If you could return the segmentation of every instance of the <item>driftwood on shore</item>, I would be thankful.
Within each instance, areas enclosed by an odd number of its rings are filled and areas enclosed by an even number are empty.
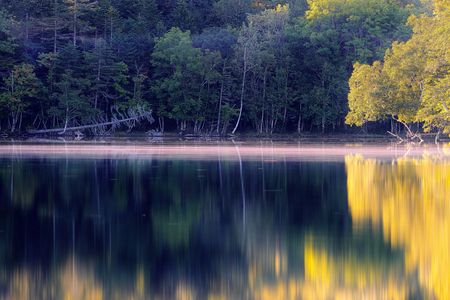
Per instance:
[[[28,134],[57,134],[62,135],[68,132],[80,132],[86,130],[91,130],[95,134],[103,134],[115,131],[118,127],[125,126],[129,131],[142,121],[147,121],[153,124],[154,120],[151,110],[147,110],[142,107],[131,108],[126,111],[121,111],[117,108],[111,108],[112,115],[109,121],[101,117],[97,118],[93,118],[89,124],[72,126],[67,126],[62,128],[58,128],[34,130],[28,130]]]

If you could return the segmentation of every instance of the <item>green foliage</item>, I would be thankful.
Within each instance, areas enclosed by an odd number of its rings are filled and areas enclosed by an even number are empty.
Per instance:
[[[10,32],[10,25],[12,21],[6,12],[0,9],[0,78],[3,77],[8,70],[14,64],[15,60],[15,52],[17,47]]]
[[[386,53],[384,63],[376,62],[373,66],[361,65],[356,65],[350,83],[351,90],[349,95],[350,111],[347,117],[347,123],[360,126],[368,121],[376,121],[385,116],[390,116],[404,123],[421,122],[426,132],[435,128],[450,134],[449,122],[450,118],[448,108],[450,101],[449,93],[450,55],[450,45],[448,41],[450,34],[450,28],[448,20],[450,13],[449,4],[446,9],[444,4],[437,2],[434,16],[423,15],[418,17],[411,17],[409,21],[413,29],[413,35],[408,41],[401,43],[396,42]]]
[[[220,53],[207,51],[203,52],[199,49],[193,47],[190,32],[174,27],[162,37],[157,39],[155,47],[152,56],[152,64],[154,68],[154,79],[152,87],[154,93],[159,101],[158,106],[158,115],[171,118],[182,122],[181,129],[185,129],[183,123],[186,121],[202,121],[209,98],[207,86],[217,80],[218,75],[215,68],[220,59]]]
[[[412,21],[414,24],[415,39],[422,44],[423,48],[417,51],[425,52],[424,77],[422,88],[421,103],[420,109],[418,110],[416,118],[423,123],[425,131],[429,131],[435,128],[445,133],[450,134],[450,45],[449,41],[450,37],[450,6],[450,1],[439,0],[435,2],[435,15],[432,17],[423,17],[419,20],[415,19]]]
[[[82,53],[72,44],[68,44],[55,56],[41,56],[41,61],[43,65],[48,67],[48,75],[54,83],[54,88],[49,96],[53,103],[48,110],[48,115],[56,121],[56,125],[67,127],[67,126],[84,124],[89,121],[92,117],[98,113],[95,107],[92,106],[88,94],[91,88],[92,82],[84,75],[87,73],[85,69],[88,65]]]
[[[431,79],[424,88],[422,101],[420,110],[418,112],[417,119],[423,122],[425,131],[430,131],[435,128],[442,131],[447,134],[450,134],[450,108],[449,110],[450,102],[450,75],[448,71],[447,74],[440,78]]]
[[[28,64],[21,64],[14,67],[9,77],[5,78],[4,83],[7,91],[0,93],[0,111],[7,112],[8,117],[10,118],[11,126],[10,131],[14,132],[17,128],[20,132],[21,126],[22,115],[31,104],[38,92],[39,86],[39,81],[35,74],[32,66]]]
[[[174,129],[207,133],[250,130],[263,134],[290,131],[317,131],[346,130],[344,122],[358,125],[392,116],[403,122],[423,122],[425,130],[446,127],[447,114],[448,54],[441,47],[448,44],[448,0],[410,0],[290,0],[281,2],[274,0],[177,0],[169,1],[147,0],[73,0],[49,1],[1,0],[0,18],[0,90],[9,90],[7,81],[16,65],[27,64],[33,66],[36,78],[42,83],[33,97],[25,97],[28,102],[20,116],[25,128],[39,129],[78,125],[112,118],[114,108],[150,107],[159,121],[159,130]],[[11,131],[11,117],[7,105],[3,105],[0,127]],[[411,28],[417,38],[410,42]],[[410,14],[418,15],[405,23]],[[354,66],[355,74],[349,81]]]
[[[128,77],[129,70],[127,65],[123,62],[119,61],[113,51],[102,38],[97,43],[96,47],[91,51],[85,53],[85,60],[89,71],[87,78],[91,84],[91,88],[92,93],[89,96],[94,104],[94,108],[104,108],[105,111],[109,111],[112,105],[116,105],[122,102],[128,101],[129,97],[129,92],[127,91]]]
[[[239,69],[242,77],[241,90],[241,106],[247,113],[247,119],[259,133],[272,133],[275,129],[277,123],[286,121],[284,112],[289,104],[291,98],[288,93],[289,69],[290,55],[287,50],[287,44],[285,32],[289,17],[289,7],[279,5],[273,9],[268,9],[258,14],[248,15],[248,25],[244,25],[240,31],[235,49],[236,56],[235,63]]]
[[[349,89],[349,79],[354,63],[371,63],[382,58],[384,52],[394,40],[403,40],[407,35],[408,29],[403,25],[409,11],[391,1],[333,0],[310,0],[309,9],[306,13],[306,19],[298,19],[289,29],[289,43],[292,50],[298,55],[294,66],[298,72],[293,79],[299,87],[296,106],[300,108],[298,119],[300,128],[305,122],[320,128],[323,132],[329,127],[334,128],[340,126],[343,117],[347,112],[347,97]],[[360,111],[353,113],[352,119],[357,113],[361,118],[364,114]],[[363,102],[365,100],[359,99],[357,101]]]
[[[348,124],[360,126],[369,121],[376,121],[384,118],[386,112],[381,109],[389,104],[387,98],[380,94],[383,77],[382,72],[382,64],[378,61],[371,65],[364,65],[366,64],[355,63],[353,73],[349,81],[350,91],[348,97],[350,110],[346,118],[346,123]]]
[[[222,24],[229,24],[235,26],[240,26],[244,22],[246,17],[246,13],[251,12],[253,9],[251,5],[251,0],[219,0],[214,3],[214,13],[216,17],[220,20]]]

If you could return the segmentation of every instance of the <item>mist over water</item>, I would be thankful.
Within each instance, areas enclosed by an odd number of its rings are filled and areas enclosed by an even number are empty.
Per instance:
[[[85,155],[63,152],[27,151],[25,146],[18,152],[0,150],[0,299],[363,299],[450,298],[450,266],[450,158],[442,151],[400,151],[397,155],[384,147],[376,148],[384,155],[358,148],[341,147],[333,156],[329,146],[321,153],[315,148],[286,150],[232,146],[226,151],[198,149],[204,156],[186,150],[178,156],[164,148],[158,154],[148,155],[148,149],[108,153],[92,152]]]

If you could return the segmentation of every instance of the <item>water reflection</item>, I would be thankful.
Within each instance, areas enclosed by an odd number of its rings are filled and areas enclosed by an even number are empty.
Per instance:
[[[450,182],[450,162],[438,158],[425,156],[421,159],[401,159],[388,164],[383,164],[371,159],[365,160],[360,157],[347,157],[346,162],[348,177],[348,197],[351,214],[356,226],[369,221],[372,226],[382,230],[385,241],[393,246],[404,250],[404,257],[405,271],[412,274],[417,273],[421,285],[429,297],[434,296],[440,299],[450,299],[450,293]]]
[[[445,196],[450,194],[450,161],[433,157],[376,161],[351,154],[344,159],[331,162],[314,161],[251,159],[221,160],[110,159],[82,159],[39,157],[6,157],[0,160],[0,299],[282,299],[398,299],[435,297],[442,300],[449,298],[450,207]]]

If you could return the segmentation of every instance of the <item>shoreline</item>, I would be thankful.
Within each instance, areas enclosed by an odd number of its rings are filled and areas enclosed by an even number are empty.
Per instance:
[[[286,134],[273,134],[269,135],[247,134],[228,135],[224,136],[216,135],[179,135],[175,133],[169,133],[158,136],[154,136],[144,133],[122,134],[118,134],[103,136],[84,136],[80,137],[72,136],[38,135],[0,136],[0,144],[21,143],[77,143],[81,144],[88,143],[109,143],[113,144],[120,143],[166,143],[170,144],[175,143],[206,143],[210,142],[251,143],[269,142],[278,143],[283,143],[326,144],[335,144],[352,143],[375,144],[398,143],[398,139],[392,136],[385,134]],[[434,135],[424,135],[425,144],[435,144]],[[450,137],[442,136],[439,141],[441,143],[450,142]]]

